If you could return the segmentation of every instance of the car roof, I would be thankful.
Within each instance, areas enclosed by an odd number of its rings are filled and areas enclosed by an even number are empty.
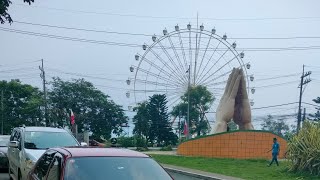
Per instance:
[[[114,148],[109,148],[89,147],[61,147],[59,148],[53,148],[58,151],[65,153],[66,151],[68,152],[70,156],[75,157],[140,157],[144,158],[149,157],[148,155],[135,151],[126,149]]]
[[[24,129],[24,131],[32,131],[47,132],[66,132],[66,130],[60,128],[48,127],[35,127],[29,126],[31,127],[19,127],[20,129]]]

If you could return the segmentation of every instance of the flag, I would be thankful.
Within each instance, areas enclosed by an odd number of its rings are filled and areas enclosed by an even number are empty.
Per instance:
[[[71,125],[75,124],[75,117],[73,112],[71,108],[70,110],[71,114],[70,115],[70,121]]]
[[[184,131],[183,132],[186,137],[188,134],[188,126],[186,121],[185,120],[184,127]]]

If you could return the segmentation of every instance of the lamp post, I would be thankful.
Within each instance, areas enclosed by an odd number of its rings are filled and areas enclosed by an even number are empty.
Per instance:
[[[189,64],[188,75],[188,102],[187,117],[187,126],[188,130],[187,139],[190,139],[190,123],[191,125],[190,120],[190,76],[191,76],[190,72],[191,74],[190,70],[190,66]]]

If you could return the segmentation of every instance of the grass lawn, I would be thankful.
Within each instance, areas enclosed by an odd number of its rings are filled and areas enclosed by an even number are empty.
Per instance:
[[[252,179],[257,180],[264,179],[268,180],[275,179],[279,180],[294,179],[320,179],[320,177],[316,177],[312,176],[290,173],[286,172],[287,162],[280,162],[280,166],[278,168],[274,163],[272,167],[267,167],[269,161],[263,160],[248,160],[226,159],[213,158],[191,157],[176,156],[164,155],[152,155],[152,157],[160,163],[174,165],[194,169],[231,176],[246,179]]]

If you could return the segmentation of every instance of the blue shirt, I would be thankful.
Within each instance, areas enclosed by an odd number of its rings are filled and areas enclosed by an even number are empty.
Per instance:
[[[275,142],[272,147],[272,153],[279,153],[280,146],[278,142]]]

